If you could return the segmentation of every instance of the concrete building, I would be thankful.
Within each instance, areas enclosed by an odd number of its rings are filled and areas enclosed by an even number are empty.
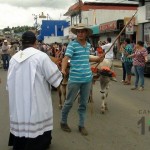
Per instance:
[[[150,44],[150,0],[139,0],[139,5],[137,18],[138,26],[137,39],[140,40],[144,41],[145,42],[145,46],[147,46],[148,41]]]
[[[84,4],[81,0],[80,2],[76,3],[70,7],[66,13],[63,15],[70,16],[71,20],[71,25],[75,25],[81,22],[88,25],[89,26],[93,29],[93,34],[92,38],[93,40],[92,44],[96,46],[98,40],[105,41],[108,36],[112,38],[112,42],[114,40],[120,31],[122,29],[127,18],[129,19],[136,11],[138,7],[138,2],[126,1],[120,2],[108,2],[104,1],[100,2],[99,1],[95,2],[84,2]],[[127,34],[124,32],[117,42],[119,46],[121,40],[122,42],[125,37],[130,37],[131,39],[135,41],[136,39],[136,26],[135,26],[132,33],[128,34]]]
[[[42,22],[40,34],[39,33],[38,39],[39,41],[43,41],[45,37],[47,42],[48,40],[48,38],[51,37],[60,37],[64,36],[64,28],[68,27],[69,26],[69,22],[68,22],[65,20],[43,20]]]

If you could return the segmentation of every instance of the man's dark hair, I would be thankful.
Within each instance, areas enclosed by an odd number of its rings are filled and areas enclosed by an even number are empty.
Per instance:
[[[129,38],[126,38],[125,41],[127,44],[131,44],[129,43],[131,42]]]
[[[36,42],[36,38],[35,34],[31,31],[25,31],[27,32],[23,33],[22,38],[22,48],[25,49],[29,47],[32,47],[35,42]]]
[[[143,47],[144,46],[144,42],[142,41],[138,41],[137,43],[138,45]]]
[[[110,43],[111,43],[111,37],[107,37],[107,42]]]

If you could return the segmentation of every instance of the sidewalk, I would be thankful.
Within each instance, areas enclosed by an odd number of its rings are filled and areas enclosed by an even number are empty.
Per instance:
[[[122,64],[121,60],[117,59],[114,59],[113,62],[114,67],[122,68]]]

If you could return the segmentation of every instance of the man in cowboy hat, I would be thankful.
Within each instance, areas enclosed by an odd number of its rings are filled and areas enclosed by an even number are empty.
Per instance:
[[[90,67],[90,62],[99,62],[103,60],[103,58],[98,56],[94,56],[90,55],[90,51],[91,45],[86,41],[87,37],[88,36],[92,34],[92,30],[84,25],[83,24],[79,24],[76,26],[71,28],[71,32],[72,32],[77,35],[77,39],[73,40],[75,41],[70,42],[66,49],[65,56],[62,63],[62,72],[65,76],[66,74],[67,63],[70,59],[70,71],[68,85],[68,92],[66,100],[62,109],[61,118],[61,123],[60,123],[62,130],[66,131],[67,132],[71,132],[71,130],[67,123],[67,120],[68,114],[71,108],[76,97],[78,92],[80,93],[80,102],[78,110],[79,118],[79,122],[78,126],[79,128],[79,132],[83,135],[88,135],[88,133],[84,126],[86,111],[87,104],[91,87],[92,81],[92,73]]]

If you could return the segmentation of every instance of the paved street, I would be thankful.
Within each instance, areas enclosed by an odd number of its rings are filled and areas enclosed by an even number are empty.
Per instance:
[[[150,77],[145,77],[145,90],[141,92],[141,91],[130,91],[131,86],[126,85],[126,86],[120,83],[122,75],[122,70],[119,68],[114,68],[117,73],[117,78],[118,82],[111,82],[110,88],[110,92],[107,100],[108,100],[109,111],[104,115],[100,114],[100,105],[101,101],[100,96],[99,83],[97,82],[94,86],[94,101],[93,108],[95,113],[91,114],[91,106],[89,103],[86,124],[89,134],[86,138],[80,135],[77,129],[78,120],[77,109],[78,105],[76,101],[69,115],[68,123],[73,131],[70,133],[66,133],[61,130],[59,125],[60,119],[60,111],[58,108],[58,95],[56,91],[52,92],[54,111],[54,123],[53,138],[51,148],[51,150],[149,150],[150,144],[149,140],[150,138],[150,131],[148,126],[150,126],[150,81]],[[7,145],[9,133],[9,122],[8,101],[8,97],[7,93],[5,89],[6,81],[6,76],[7,72],[0,69],[0,76],[2,79],[2,84],[0,84],[0,150],[8,150],[10,149]],[[141,117],[143,117],[143,119],[137,124]],[[133,75],[132,82],[135,80]],[[141,133],[142,130],[143,136]],[[144,121],[145,117],[145,123]]]

